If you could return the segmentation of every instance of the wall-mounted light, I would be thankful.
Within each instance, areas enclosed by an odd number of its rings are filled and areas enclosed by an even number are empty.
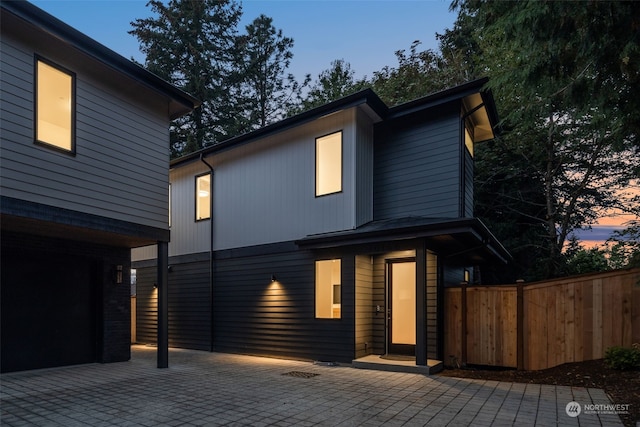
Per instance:
[[[154,283],[153,285],[153,289],[157,289],[158,287],[157,283]]]
[[[121,265],[116,265],[115,270],[115,276],[114,280],[116,284],[122,284],[123,280],[123,266]]]
[[[276,276],[273,274],[271,276],[271,282],[276,282],[277,280]]]
[[[463,276],[463,281],[469,283],[470,281],[470,274],[469,270],[466,270],[465,268]]]

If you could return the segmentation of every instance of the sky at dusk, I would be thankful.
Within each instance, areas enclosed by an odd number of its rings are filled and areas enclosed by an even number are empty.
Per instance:
[[[452,26],[457,13],[449,11],[450,1],[436,0],[395,1],[389,0],[360,0],[356,1],[340,0],[246,0],[241,2],[244,14],[238,29],[244,33],[244,27],[261,14],[271,17],[275,27],[283,30],[283,35],[294,39],[293,59],[290,70],[300,81],[308,72],[314,80],[319,73],[329,68],[334,59],[343,59],[350,63],[357,77],[369,76],[386,65],[393,66],[398,65],[394,52],[401,49],[409,49],[413,40],[420,40],[423,48],[437,49],[436,32],[441,33]],[[139,43],[135,37],[127,33],[131,28],[130,23],[136,19],[148,18],[152,15],[144,0],[32,0],[33,4],[127,58],[133,58],[140,62],[145,59],[138,49]]]

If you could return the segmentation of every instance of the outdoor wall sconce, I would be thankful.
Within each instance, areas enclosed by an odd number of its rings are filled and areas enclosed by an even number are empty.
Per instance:
[[[463,281],[469,283],[470,279],[470,274],[469,270],[464,269]]]
[[[154,283],[153,285],[153,289],[157,289],[158,287],[157,283]]]
[[[115,268],[114,280],[116,284],[122,284],[123,282],[123,266],[121,265],[116,265]]]
[[[271,276],[271,281],[272,283],[277,281],[277,279],[275,275],[273,273]]]

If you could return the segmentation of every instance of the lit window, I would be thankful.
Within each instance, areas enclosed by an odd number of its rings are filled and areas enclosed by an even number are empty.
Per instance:
[[[75,76],[71,73],[37,59],[36,80],[36,106],[35,110],[36,118],[36,141],[70,152],[74,152],[74,126],[73,122],[74,112],[74,94]]]
[[[315,270],[315,291],[316,305],[315,312],[316,318],[341,318],[341,262],[338,258],[333,260],[328,260],[316,261]]]
[[[204,174],[196,177],[196,184],[195,188],[196,196],[196,220],[200,220],[209,219],[211,215],[210,202],[210,174]]]
[[[340,192],[342,191],[342,132],[338,132],[322,137],[316,139],[316,196],[320,196]]]
[[[168,224],[170,228],[172,224],[171,221],[171,210],[172,212],[171,203],[171,184],[169,184],[168,193]]]
[[[465,145],[471,156],[473,157],[474,153],[473,139],[472,139],[471,135],[468,130],[465,126]]]

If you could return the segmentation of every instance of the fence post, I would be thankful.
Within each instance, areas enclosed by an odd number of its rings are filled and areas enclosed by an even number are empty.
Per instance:
[[[520,279],[517,283],[517,310],[516,314],[517,318],[517,370],[525,370],[524,363],[524,308],[523,293],[524,283]]]
[[[461,336],[462,340],[461,347],[461,366],[467,366],[467,282],[465,281],[461,283]]]

